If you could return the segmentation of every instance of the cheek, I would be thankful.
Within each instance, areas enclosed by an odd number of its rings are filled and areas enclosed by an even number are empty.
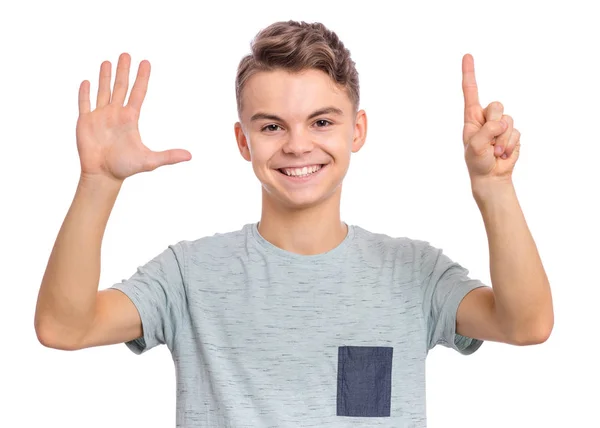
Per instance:
[[[339,132],[327,134],[323,134],[322,136],[318,137],[319,145],[325,150],[333,156],[337,158],[345,158],[349,157],[351,152],[353,135],[346,130],[344,130]]]
[[[248,144],[252,164],[254,169],[257,170],[268,167],[268,163],[270,159],[274,156],[278,149],[277,143],[273,138],[272,140],[266,139],[253,138]]]

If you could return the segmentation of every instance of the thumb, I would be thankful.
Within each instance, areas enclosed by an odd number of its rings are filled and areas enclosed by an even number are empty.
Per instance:
[[[502,118],[504,111],[504,107],[502,103],[496,101],[489,104],[486,108],[484,114],[486,121],[494,121],[499,120]]]
[[[506,122],[499,120],[486,122],[480,130],[475,134],[473,136],[469,142],[470,145],[476,154],[481,154],[487,149],[494,138],[502,134],[506,130],[507,126]]]
[[[151,171],[156,169],[162,166],[171,165],[185,161],[189,161],[192,157],[191,153],[186,150],[180,149],[169,149],[171,150],[159,151],[153,151],[148,154],[146,161],[146,171]]]

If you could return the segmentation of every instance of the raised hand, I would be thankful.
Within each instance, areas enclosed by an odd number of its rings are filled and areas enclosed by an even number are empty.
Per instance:
[[[138,127],[140,112],[147,90],[150,73],[150,63],[145,60],[140,63],[136,79],[126,105],[125,100],[128,89],[131,58],[128,53],[122,53],[119,59],[112,95],[110,90],[111,76],[111,63],[107,61],[103,62],[100,68],[99,84],[96,108],[92,111],[90,105],[90,83],[86,80],[81,83],[79,91],[79,117],[77,122],[76,135],[82,175],[88,177],[107,177],[121,181],[128,177],[137,173],[151,171],[161,166],[174,164],[192,159],[190,154],[187,150],[175,149],[156,152],[151,150],[143,144]]]
[[[464,112],[464,120],[463,141],[465,148],[465,159],[472,182],[476,181],[480,182],[489,178],[510,178],[519,155],[520,143],[520,132],[513,127],[513,120],[509,115],[504,115],[503,107],[500,102],[492,102],[484,110],[479,103],[478,90],[475,75],[473,57],[468,54],[463,57],[462,64],[462,83],[465,107]]]

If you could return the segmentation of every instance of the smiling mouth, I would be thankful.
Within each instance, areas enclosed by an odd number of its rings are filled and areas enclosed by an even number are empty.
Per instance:
[[[307,177],[319,171],[326,164],[318,164],[314,165],[306,166],[299,168],[282,168],[278,169],[279,172],[289,177],[299,177],[297,178]]]

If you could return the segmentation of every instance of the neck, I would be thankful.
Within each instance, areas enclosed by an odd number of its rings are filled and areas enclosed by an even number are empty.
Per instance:
[[[292,210],[281,206],[275,202],[263,191],[262,213],[258,228],[262,237],[274,245],[284,250],[301,255],[312,255],[324,253],[337,247],[346,237],[348,231],[346,224],[341,221],[340,214],[340,188],[336,194],[316,206],[299,210]]]

